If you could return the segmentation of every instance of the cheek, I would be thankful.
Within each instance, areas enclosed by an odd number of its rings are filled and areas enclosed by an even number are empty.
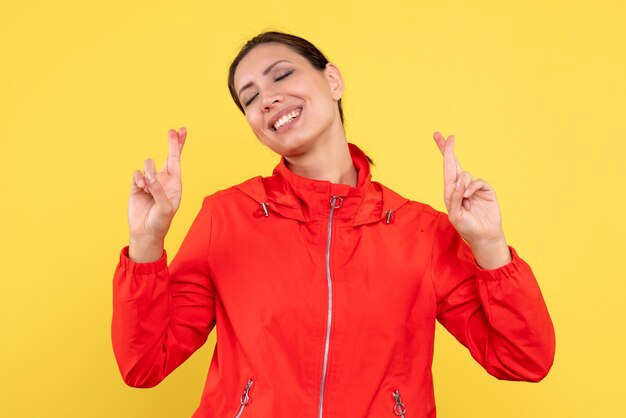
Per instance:
[[[319,106],[324,107],[332,105],[333,100],[332,93],[329,88],[328,84],[323,81],[318,81],[310,86],[310,90],[311,99],[315,101]]]
[[[262,122],[260,117],[256,116],[248,115],[247,113],[246,118],[248,123],[251,128],[255,132],[261,128],[261,124]]]
[[[255,136],[263,143],[265,143],[264,138],[265,133],[264,132],[262,124],[262,118],[258,117],[249,117],[247,116],[246,118],[249,125]]]

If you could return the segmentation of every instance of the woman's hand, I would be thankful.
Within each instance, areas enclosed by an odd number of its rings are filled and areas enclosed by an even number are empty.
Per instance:
[[[160,172],[156,173],[155,162],[151,159],[144,160],[144,172],[138,170],[133,173],[129,200],[128,215],[130,234],[129,256],[133,260],[139,262],[147,262],[159,259],[163,251],[163,243],[174,216],[180,205],[182,190],[180,157],[187,133],[184,127],[177,131],[172,129],[168,130],[169,153],[166,161]]]
[[[435,132],[433,136],[443,156],[444,168],[444,198],[450,222],[469,245],[478,264],[484,269],[493,269],[511,262],[511,256],[504,236],[499,205],[493,188],[482,179],[475,179],[467,172],[462,170],[461,166],[454,152],[454,136],[448,136],[447,141],[440,132]]]

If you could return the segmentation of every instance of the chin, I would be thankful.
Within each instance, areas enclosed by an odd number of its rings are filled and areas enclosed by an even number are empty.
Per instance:
[[[313,147],[314,143],[313,139],[299,135],[297,136],[286,136],[282,138],[272,138],[268,139],[264,138],[259,138],[260,142],[277,154],[286,157],[292,157],[304,154]]]
[[[293,143],[289,142],[284,144],[278,144],[267,145],[272,151],[281,156],[286,157],[295,157],[304,154],[311,148],[309,144],[305,143]]]

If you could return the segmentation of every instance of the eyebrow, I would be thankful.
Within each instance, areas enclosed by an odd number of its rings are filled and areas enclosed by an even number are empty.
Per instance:
[[[265,76],[266,75],[271,71],[273,67],[280,63],[285,62],[290,62],[287,60],[282,59],[277,61],[273,63],[264,70],[262,74]],[[248,82],[239,90],[238,95],[241,95],[241,92],[246,89],[252,86],[254,82]]]

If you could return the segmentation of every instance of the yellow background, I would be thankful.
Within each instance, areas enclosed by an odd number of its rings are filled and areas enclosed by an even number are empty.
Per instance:
[[[410,197],[443,209],[441,159],[431,137],[433,130],[456,134],[459,158],[467,170],[490,181],[499,193],[507,237],[536,271],[556,327],[557,357],[550,375],[540,384],[500,382],[488,376],[442,328],[438,329],[434,370],[439,417],[626,417],[625,229],[624,123],[626,119],[626,7],[622,1],[509,1],[365,2],[208,1],[181,2],[163,1],[0,1],[0,254],[2,267],[0,294],[0,417],[188,417],[198,404],[213,347],[213,339],[154,390],[126,388],[119,375],[110,345],[111,279],[120,248],[127,242],[126,206],[131,174],[149,156],[161,163],[167,152],[166,132],[169,127],[188,126],[189,134],[184,154],[184,199],[166,243],[173,255],[205,195],[258,174],[269,174],[278,159],[258,144],[230,98],[226,87],[226,68],[244,41],[263,29],[287,30],[312,40],[342,69],[347,85],[344,102],[348,137],[375,159],[374,178]]]

